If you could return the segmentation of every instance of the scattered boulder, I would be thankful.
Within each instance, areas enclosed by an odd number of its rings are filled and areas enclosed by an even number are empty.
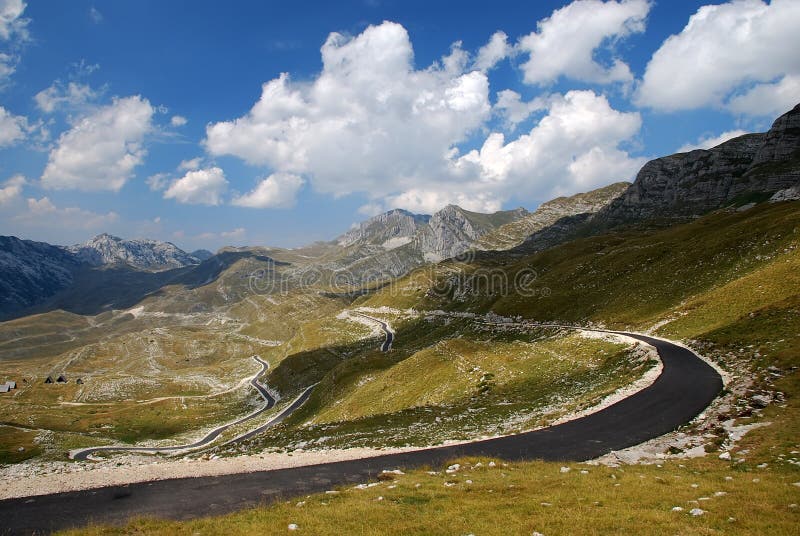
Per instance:
[[[750,406],[757,408],[766,408],[771,401],[770,397],[766,395],[758,394],[750,397]]]

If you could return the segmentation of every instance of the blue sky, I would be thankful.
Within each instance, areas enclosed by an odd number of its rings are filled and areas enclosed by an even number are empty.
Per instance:
[[[706,147],[744,131],[766,130],[776,116],[800,101],[800,2],[747,0],[715,5],[689,1],[459,2],[360,1],[356,2],[276,2],[142,1],[47,2],[0,0],[0,233],[67,245],[101,233],[169,240],[186,249],[244,244],[294,246],[335,237],[355,222],[394,206],[427,213],[453,202],[479,212],[523,206],[530,209],[551,198],[633,178],[645,160],[692,147]]]

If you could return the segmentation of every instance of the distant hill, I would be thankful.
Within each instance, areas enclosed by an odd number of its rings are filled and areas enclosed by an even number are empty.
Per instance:
[[[0,319],[16,311],[34,305],[73,283],[73,272],[79,267],[80,261],[72,254],[57,246],[0,235]]]
[[[190,256],[200,261],[206,260],[210,258],[215,254],[210,251],[203,249],[199,249],[190,253]]]

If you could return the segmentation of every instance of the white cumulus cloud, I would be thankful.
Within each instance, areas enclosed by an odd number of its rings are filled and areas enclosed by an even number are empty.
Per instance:
[[[0,105],[0,148],[5,147],[25,138],[28,127],[28,123],[26,118],[22,116],[18,116],[14,115]]]
[[[170,124],[174,127],[178,127],[186,125],[188,122],[187,118],[184,117],[179,115],[173,115],[170,120]]]
[[[0,0],[0,42],[5,45],[6,51],[0,51],[0,86],[6,83],[9,77],[13,74],[20,59],[19,50],[30,39],[27,27],[30,21],[22,16],[26,8],[26,3],[21,0]]]
[[[623,146],[637,135],[642,121],[638,113],[614,111],[605,98],[590,91],[577,91],[524,101],[515,91],[501,92],[494,110],[490,104],[488,77],[468,61],[471,55],[456,42],[444,58],[421,70],[413,65],[413,51],[406,29],[388,21],[351,38],[333,32],[322,47],[323,70],[309,82],[293,82],[287,73],[263,84],[261,97],[245,116],[207,126],[205,148],[211,156],[231,155],[269,169],[270,175],[249,192],[233,200],[239,206],[284,206],[292,203],[304,179],[316,191],[338,197],[358,192],[369,197],[361,212],[399,207],[419,212],[433,212],[452,202],[475,211],[494,211],[515,196],[522,200],[539,200],[553,194],[571,193],[633,176],[643,159],[631,157]],[[593,3],[600,9],[621,9],[617,31],[602,35],[619,37],[637,29],[647,12],[647,2]],[[528,131],[513,139],[500,132],[483,133],[494,112],[514,128],[538,111],[546,114]],[[481,67],[487,69],[502,55],[503,36],[497,33],[482,51]],[[481,149],[462,154],[460,144],[477,136],[486,137]]]
[[[87,85],[70,81],[66,86],[61,81],[55,81],[52,85],[36,94],[34,98],[37,106],[42,112],[51,113],[63,107],[72,108],[78,108],[97,98],[99,93]]]
[[[5,182],[1,188],[0,186],[0,206],[6,205],[20,196],[23,188],[27,181],[23,175],[15,175]]]
[[[800,73],[792,75],[787,74],[778,81],[773,83],[766,83],[758,84],[748,90],[743,94],[734,96],[728,101],[727,108],[733,112],[746,115],[775,117],[784,113],[800,102]]]
[[[304,183],[304,179],[300,176],[288,173],[274,173],[261,181],[252,191],[233,200],[232,204],[245,207],[256,208],[288,208],[294,205],[297,193]]]
[[[28,198],[27,203],[28,212],[18,215],[15,219],[33,227],[56,228],[101,229],[105,229],[120,218],[113,210],[105,214],[101,214],[75,207],[58,208],[47,196],[40,199]]]
[[[205,146],[211,155],[235,155],[251,164],[267,166],[274,171],[306,176],[317,191],[339,195],[366,191],[378,196],[393,193],[399,186],[433,180],[445,172],[446,153],[480,126],[491,116],[487,77],[479,71],[459,72],[464,62],[457,46],[442,62],[424,69],[414,69],[413,50],[406,30],[398,24],[387,22],[367,29],[353,39],[333,32],[322,47],[323,70],[311,83],[293,83],[287,74],[263,84],[261,98],[247,114],[237,119],[208,125]]]
[[[174,199],[181,203],[188,204],[221,205],[223,194],[227,191],[228,183],[222,169],[218,167],[207,168],[189,171],[182,177],[171,184],[164,194],[165,199]]]
[[[544,100],[539,98],[527,102],[521,101],[521,95],[513,90],[503,90],[498,93],[497,103],[494,106],[495,111],[504,118],[510,127],[514,128],[520,123],[527,119],[532,113],[545,108]]]
[[[491,69],[498,63],[509,56],[514,49],[509,45],[507,35],[501,31],[497,31],[491,37],[488,43],[479,49],[472,68],[482,71],[487,71]]]
[[[199,169],[202,163],[202,157],[198,157],[181,161],[178,167],[179,170],[194,170]]]
[[[774,0],[769,4],[756,0],[739,0],[723,4],[703,6],[694,14],[681,32],[668,38],[654,54],[648,64],[636,97],[638,104],[666,111],[693,109],[707,106],[728,107],[735,112],[753,115],[771,115],[785,110],[800,99],[797,90],[800,71],[800,3],[796,0]]]
[[[56,147],[50,152],[48,162],[41,179],[43,186],[54,189],[107,190],[118,191],[134,174],[134,168],[142,163],[146,153],[143,144],[144,137],[153,129],[152,118],[154,110],[148,100],[138,95],[124,98],[115,98],[111,104],[99,108],[81,119],[69,130],[60,136]]]
[[[709,149],[721,144],[733,138],[746,134],[746,131],[737,129],[737,130],[726,131],[716,136],[706,136],[702,137],[695,143],[689,143],[685,144],[678,149],[677,152],[687,152],[698,149]]]
[[[553,12],[551,16],[538,22],[536,31],[520,39],[517,47],[520,52],[529,54],[529,59],[521,66],[526,83],[542,85],[554,83],[561,77],[592,83],[631,82],[633,77],[628,65],[618,58],[602,63],[597,58],[597,51],[613,54],[614,43],[634,33],[643,33],[650,4],[647,0],[627,0],[603,2],[599,0],[578,0]]]
[[[632,157],[619,146],[637,135],[641,126],[641,116],[636,112],[621,112],[612,108],[605,97],[590,91],[571,91],[563,95],[552,95],[547,102],[547,113],[530,131],[507,143],[502,133],[492,132],[479,150],[474,150],[454,160],[453,165],[458,172],[471,176],[477,175],[480,179],[469,184],[476,191],[496,191],[503,199],[515,194],[524,198],[543,199],[593,188],[615,181],[630,179],[644,163],[644,159]]]

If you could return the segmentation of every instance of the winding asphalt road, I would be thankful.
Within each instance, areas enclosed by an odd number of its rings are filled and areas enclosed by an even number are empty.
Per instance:
[[[86,460],[90,455],[100,452],[130,452],[153,453],[164,453],[195,449],[207,445],[215,439],[222,433],[232,427],[252,419],[275,406],[276,400],[256,379],[269,368],[269,363],[256,356],[252,357],[262,365],[261,370],[252,377],[249,382],[260,394],[266,402],[262,408],[237,420],[214,429],[198,441],[189,444],[167,447],[106,446],[83,449],[71,453],[71,457],[76,460]],[[262,430],[275,423],[271,422],[260,428]]]
[[[132,516],[151,516],[178,519],[220,514],[304,494],[324,491],[340,485],[361,482],[374,477],[383,469],[405,469],[423,466],[438,466],[460,456],[484,456],[516,461],[538,459],[557,461],[582,461],[632,446],[674,430],[694,418],[717,396],[723,385],[720,375],[690,350],[668,341],[634,333],[618,332],[656,347],[663,362],[663,371],[651,386],[596,413],[552,427],[516,435],[462,444],[356,460],[261,472],[189,479],[176,479],[0,501],[1,529],[20,534],[84,525],[88,522],[123,523]]]
[[[390,350],[393,342],[394,337],[394,333],[389,327],[387,323],[377,318],[372,317],[365,314],[356,312],[355,314],[378,324],[382,329],[385,335],[385,339],[380,349],[382,352],[386,352]]]

